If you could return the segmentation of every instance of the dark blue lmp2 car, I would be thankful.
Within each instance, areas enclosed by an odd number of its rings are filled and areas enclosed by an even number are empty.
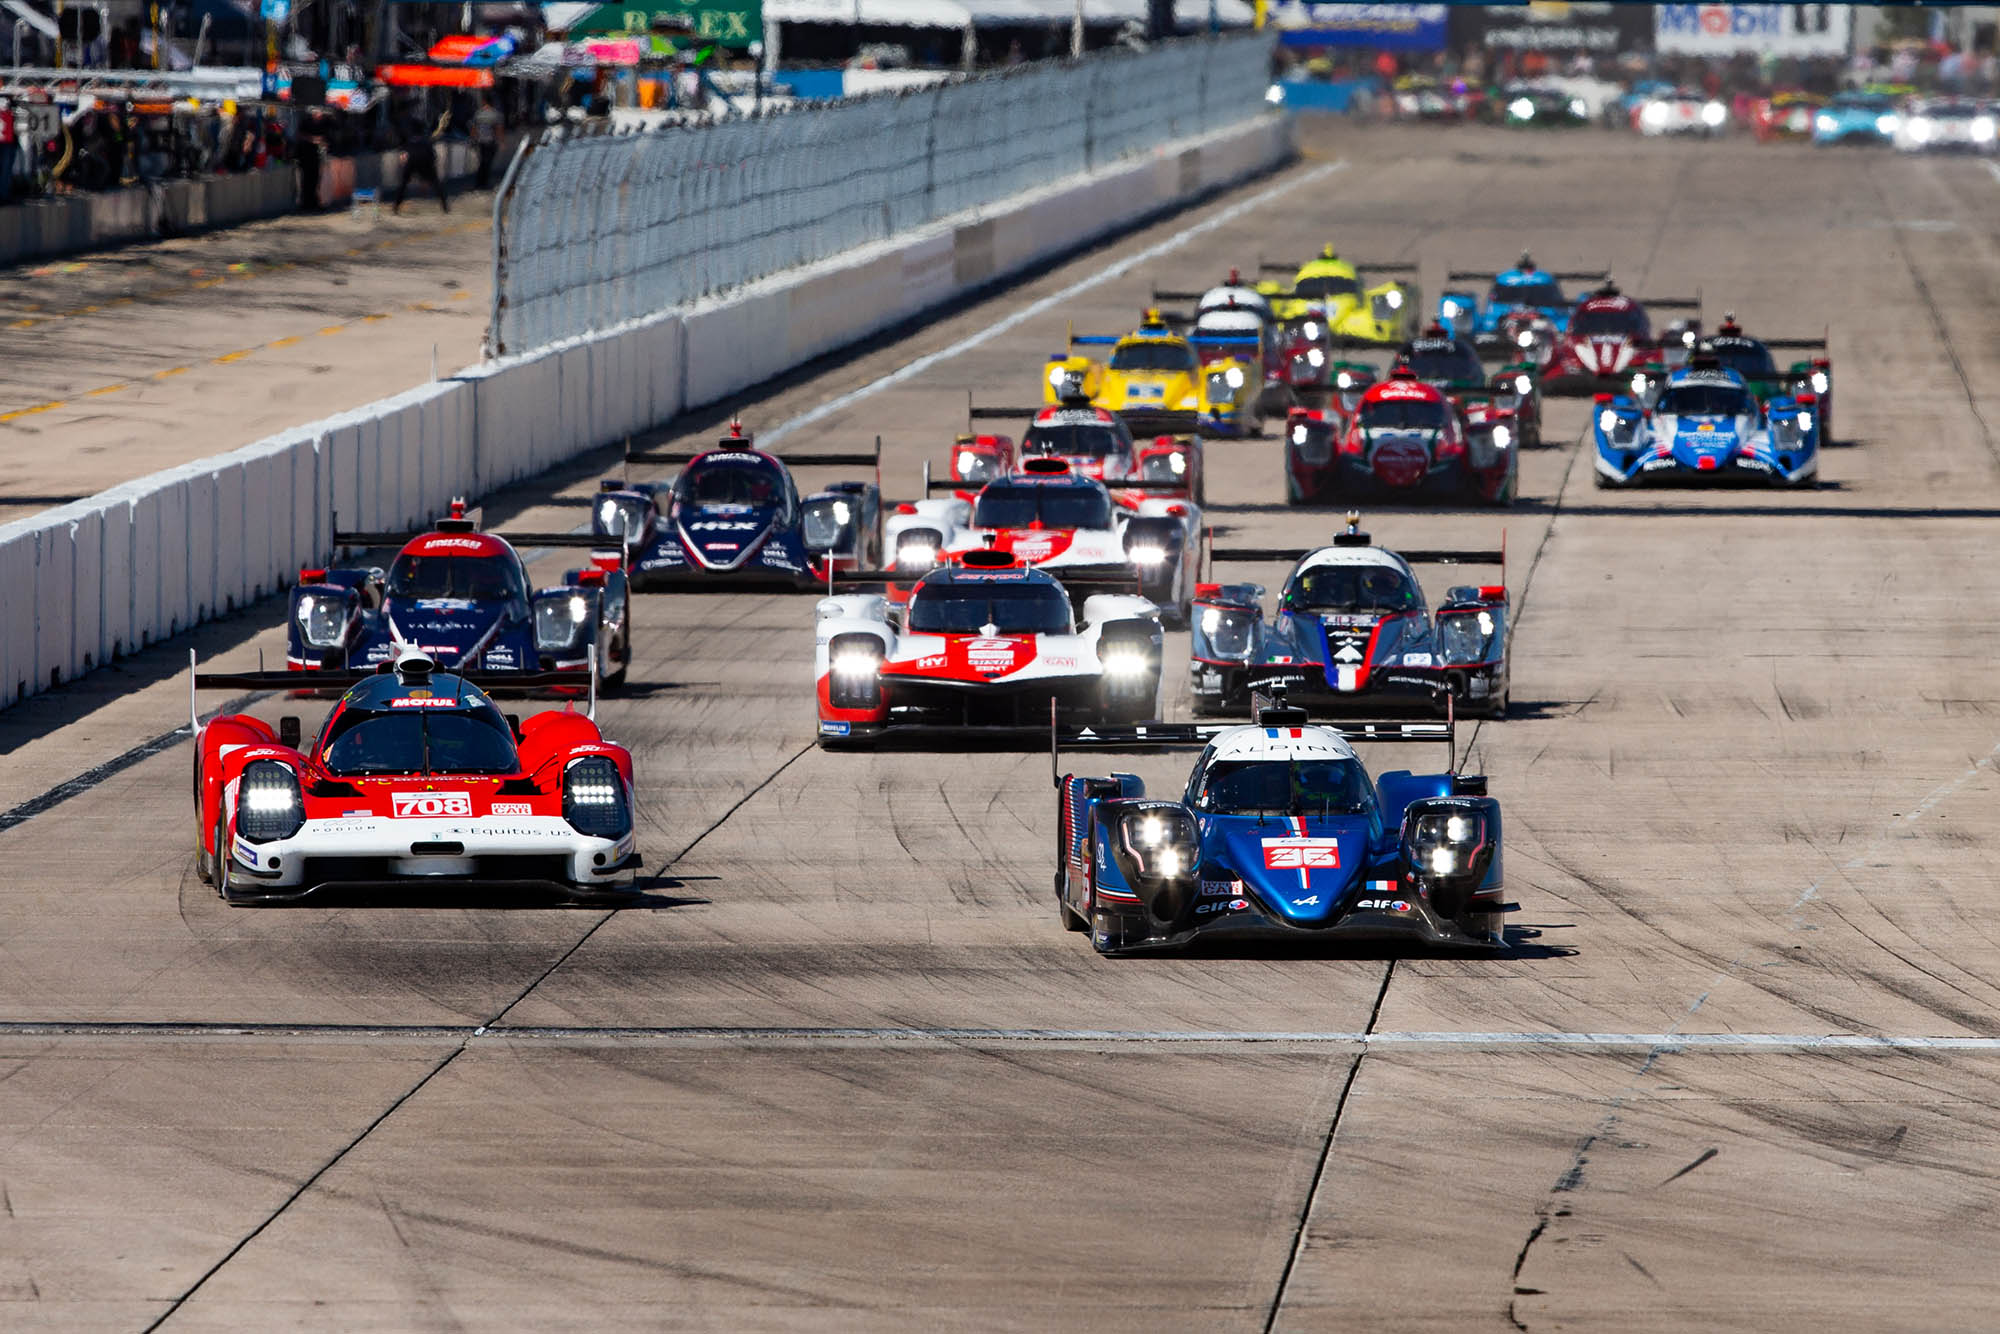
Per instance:
[[[1065,742],[1122,747],[1204,744],[1180,800],[1150,799],[1134,774],[1058,777],[1058,862],[1054,878],[1059,914],[1067,929],[1088,932],[1099,953],[1117,954],[1183,946],[1201,937],[1286,943],[1361,941],[1435,948],[1489,950],[1505,948],[1501,922],[1517,905],[1502,901],[1501,813],[1482,776],[1394,771],[1371,778],[1354,752],[1354,742],[1442,741],[1456,749],[1451,724],[1378,724],[1343,729],[1309,724],[1300,709],[1264,706],[1249,727],[1154,723],[1070,735]]]
[[[682,469],[669,483],[605,479],[593,504],[592,531],[601,541],[626,548],[634,591],[826,590],[830,571],[881,567],[880,440],[872,454],[773,455],[759,449],[734,421],[713,449],[695,453],[655,451],[627,454],[627,465],[674,464]],[[806,466],[874,466],[876,482],[839,482],[802,498],[790,468]]]

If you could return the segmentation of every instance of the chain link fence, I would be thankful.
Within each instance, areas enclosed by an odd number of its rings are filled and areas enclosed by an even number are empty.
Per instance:
[[[742,118],[607,135],[557,126],[530,144],[511,169],[495,205],[495,297],[486,343],[490,355],[522,352],[682,304],[1098,168],[1153,147],[1241,123],[1265,111],[1272,33],[1172,42],[1145,52],[1105,52],[1074,62],[1042,62],[923,88]]]

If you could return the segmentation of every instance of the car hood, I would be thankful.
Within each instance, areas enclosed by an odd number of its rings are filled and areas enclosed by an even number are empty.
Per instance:
[[[1368,815],[1339,816],[1248,816],[1210,815],[1199,817],[1202,834],[1204,895],[1230,893],[1256,900],[1274,915],[1304,925],[1324,924],[1337,916],[1340,906],[1366,883],[1373,823]]]
[[[673,527],[683,549],[696,564],[709,569],[735,569],[750,559],[769,536],[778,513],[778,506],[726,505],[697,506],[677,505],[674,512]]]
[[[392,596],[386,599],[385,610],[392,641],[416,646],[447,668],[455,667],[484,651],[500,633],[506,610],[505,602],[448,598],[413,598]]]

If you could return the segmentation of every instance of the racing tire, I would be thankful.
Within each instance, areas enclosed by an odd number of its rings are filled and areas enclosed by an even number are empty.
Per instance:
[[[223,816],[219,811],[215,827],[212,883],[220,900],[232,906],[256,906],[266,901],[259,895],[239,891],[231,874],[232,858],[227,854],[226,831]]]
[[[1610,490],[1617,489],[1611,481],[1600,471],[1593,467],[1592,472],[1593,486],[1598,490]]]
[[[1087,919],[1074,911],[1068,904],[1064,895],[1064,874],[1059,869],[1055,874],[1055,892],[1059,919],[1065,931],[1079,933],[1088,931],[1090,925]]]
[[[1300,487],[1296,477],[1288,467],[1286,471],[1285,482],[1285,500],[1288,505],[1295,506],[1307,503],[1307,498]]]
[[[209,847],[202,836],[198,836],[196,849],[195,868],[196,874],[200,882],[206,884],[213,884],[214,876],[214,866]],[[202,787],[200,757],[197,752],[194,767],[194,797],[197,809],[201,803]]]

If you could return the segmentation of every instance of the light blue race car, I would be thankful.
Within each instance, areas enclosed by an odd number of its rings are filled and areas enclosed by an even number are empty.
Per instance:
[[[1891,143],[1902,121],[1897,99],[1885,94],[1865,92],[1850,92],[1837,95],[1815,114],[1812,139],[1816,145]]]
[[[1632,394],[1598,394],[1592,428],[1597,449],[1595,481],[1600,488],[1618,488],[1643,483],[1747,483],[1808,488],[1817,484],[1821,427],[1816,402],[1786,394],[1761,400],[1738,372],[1723,365],[1713,352],[1701,348],[1685,367],[1671,372],[1663,382],[1635,375]]]
[[[1483,355],[1504,355],[1511,358],[1533,348],[1533,341],[1516,343],[1527,331],[1519,326],[1529,319],[1544,322],[1557,334],[1565,329],[1575,302],[1563,292],[1564,281],[1602,283],[1608,276],[1604,271],[1542,271],[1529,254],[1523,253],[1514,268],[1506,271],[1450,271],[1438,308],[1438,320],[1449,332],[1470,338]],[[1483,299],[1477,292],[1461,284],[1491,283]]]

